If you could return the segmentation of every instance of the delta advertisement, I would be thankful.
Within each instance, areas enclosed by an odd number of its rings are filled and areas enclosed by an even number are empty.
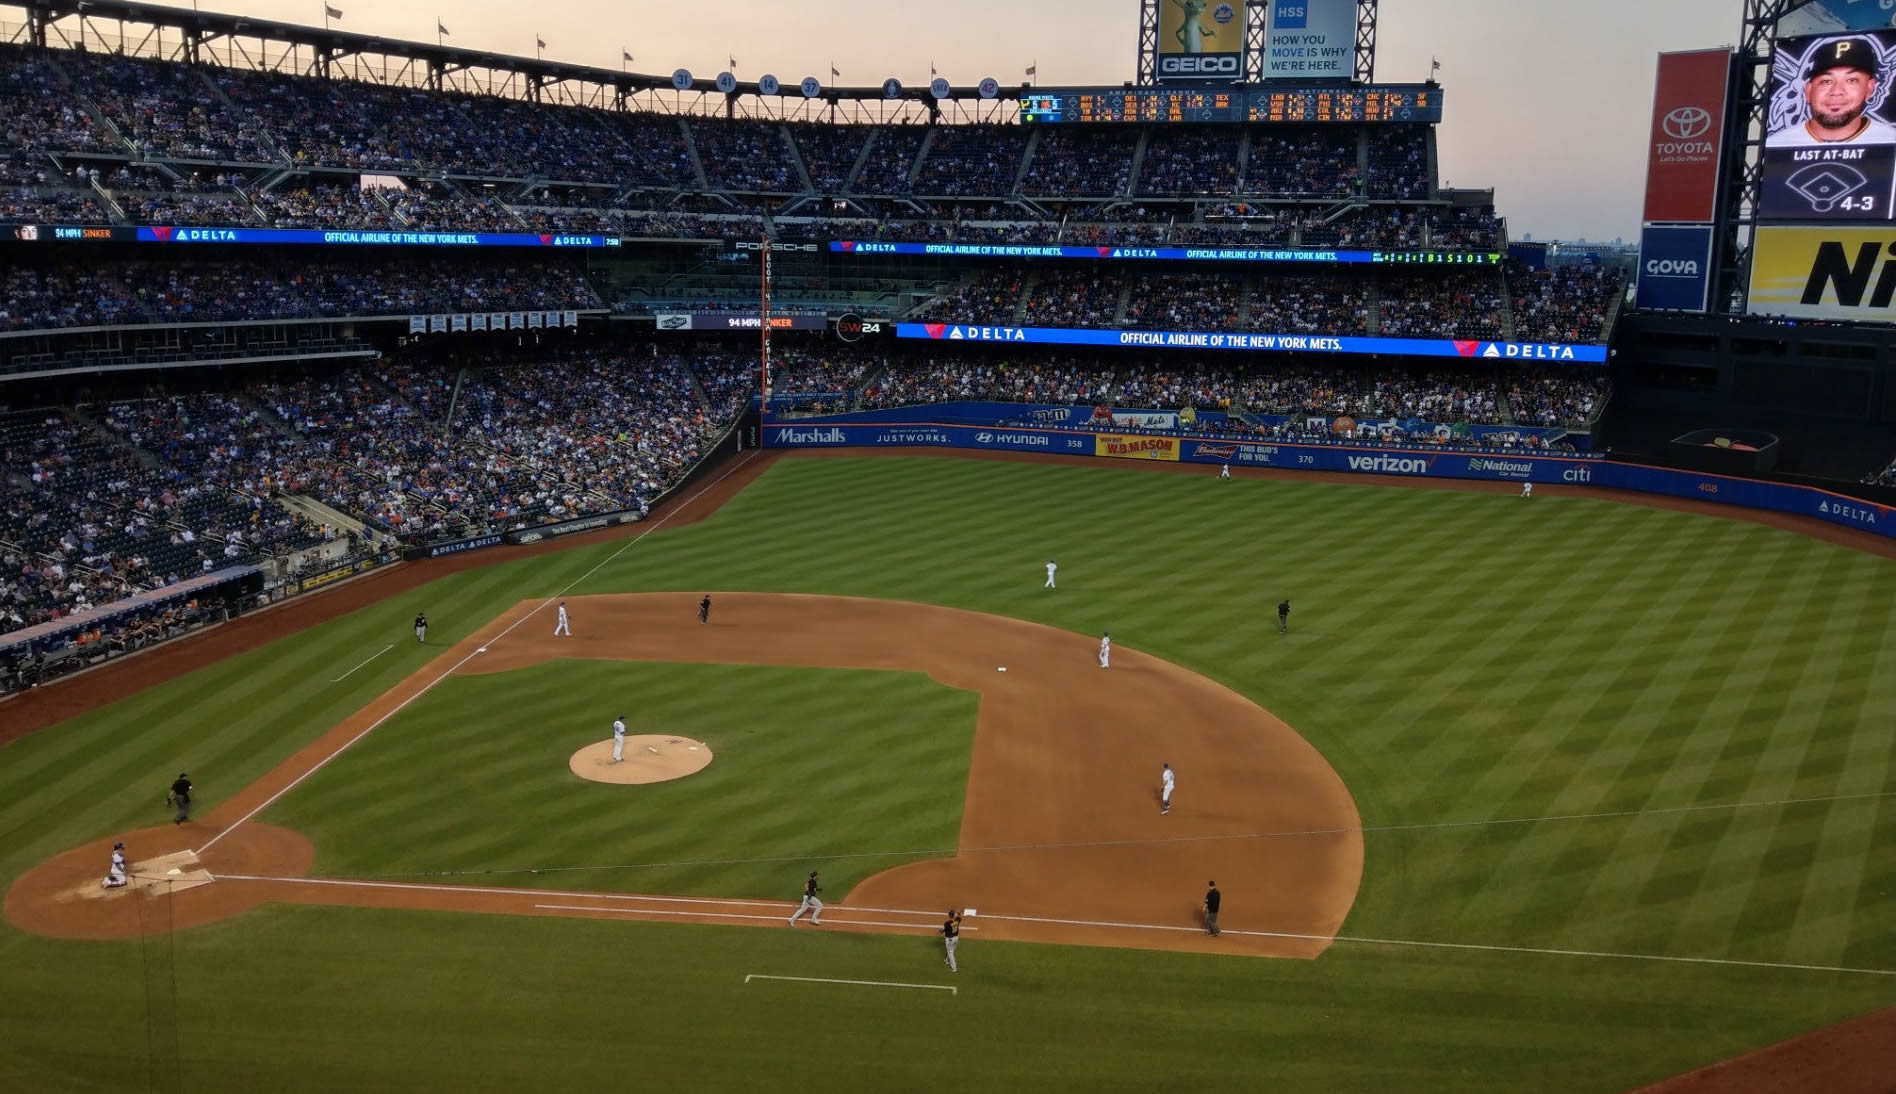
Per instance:
[[[1875,228],[1759,226],[1753,243],[1747,309],[1753,315],[1885,323],[1896,322],[1892,299],[1896,284],[1896,243],[1889,230]]]
[[[1143,459],[1173,459],[1177,462],[1431,478],[1560,484],[1655,493],[1810,517],[1896,539],[1896,508],[1834,494],[1814,488],[1586,458],[1457,450],[1397,449],[1350,445],[1281,444],[1264,441],[1137,437],[1072,430],[996,429],[934,424],[865,424],[839,425],[766,424],[762,431],[764,447],[868,447],[919,444],[929,446]],[[1105,451],[1115,442],[1172,441],[1172,457]]]
[[[1357,355],[1470,358],[1569,363],[1606,363],[1606,347],[1598,345],[1536,343],[1232,332],[1185,332],[1003,327],[941,323],[897,323],[897,338],[932,340],[1268,352],[1303,352]]]
[[[1276,0],[1272,4],[1264,73],[1266,79],[1327,79],[1350,80],[1354,74],[1354,52],[1358,0]]]
[[[1243,77],[1246,0],[1171,0],[1160,5],[1156,49],[1156,75],[1159,83],[1211,83],[1234,84]]]
[[[1642,232],[1636,293],[1636,306],[1643,310],[1687,311],[1701,313],[1706,310],[1710,283],[1710,265],[1714,238],[1712,225],[1645,226]]]
[[[459,247],[526,247],[605,248],[622,246],[619,237],[545,233],[477,233],[359,230],[283,229],[224,227],[19,225],[11,230],[10,237],[17,242],[133,242],[184,244],[349,245]]]
[[[971,257],[1047,258],[1081,259],[1346,264],[1456,265],[1499,266],[1502,256],[1497,252],[1424,251],[1387,251],[1237,247],[1202,247],[945,243],[832,240],[827,244],[831,253]]]
[[[1659,54],[1650,133],[1644,213],[1644,222],[1711,223],[1715,218],[1723,131],[1726,115],[1732,54],[1726,48]]]

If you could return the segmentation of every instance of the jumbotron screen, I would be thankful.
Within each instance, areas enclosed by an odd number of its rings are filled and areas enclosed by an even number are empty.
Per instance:
[[[1774,53],[1764,142],[1759,219],[1777,222],[1889,221],[1896,218],[1896,104],[1896,30],[1884,29],[1778,40]]]

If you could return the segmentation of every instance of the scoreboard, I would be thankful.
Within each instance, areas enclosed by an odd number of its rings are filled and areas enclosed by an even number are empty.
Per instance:
[[[1039,91],[1019,96],[1021,122],[1031,124],[1206,123],[1434,123],[1442,121],[1442,88],[1425,84],[1321,87],[1080,89]]]

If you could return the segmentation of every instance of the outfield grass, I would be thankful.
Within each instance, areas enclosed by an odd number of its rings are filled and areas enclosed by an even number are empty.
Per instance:
[[[79,841],[157,822],[164,783],[190,769],[208,809],[437,653],[406,643],[338,686],[327,681],[428,611],[434,637],[455,641],[522,597],[643,590],[816,592],[930,601],[1098,633],[1218,679],[1284,717],[1322,751],[1349,786],[1369,830],[1363,884],[1346,936],[1890,970],[1896,947],[1896,718],[1896,565],[1763,526],[1577,499],[1131,473],[1121,468],[898,459],[786,461],[702,525],[462,573],[0,750],[0,879]],[[969,941],[956,995],[743,986],[746,971],[932,981],[940,965],[925,939],[278,907],[155,944],[62,944],[0,931],[0,1089],[150,1089],[145,1059],[180,1052],[193,1091],[254,1088],[267,1075],[288,1089],[648,1085],[749,1090],[807,1081],[827,1089],[937,1089],[974,1083],[1076,1090],[1150,1089],[1157,1078],[1238,1086],[1254,1077],[1300,1089],[1617,1090],[1888,1004],[1896,978],[1840,972],[1341,943],[1316,962],[1258,961]],[[517,741],[463,736],[447,709],[495,681],[452,680],[270,811],[317,836],[321,868],[455,867],[560,849],[562,831],[456,832],[479,814],[477,795],[409,779],[448,744],[518,764]],[[854,813],[810,831],[827,847],[883,847],[888,810]],[[612,819],[571,800],[544,813],[601,840]],[[703,719],[733,716],[728,689],[704,691]],[[1291,598],[1293,634],[1277,636],[1272,607]],[[764,880],[682,876],[697,891]],[[757,828],[729,840],[730,857],[752,857]],[[1060,560],[1060,590],[1040,590],[1046,558]],[[943,722],[959,722],[954,694],[937,689]],[[407,805],[408,786],[435,795],[435,811]],[[176,1009],[158,983],[176,970]]]

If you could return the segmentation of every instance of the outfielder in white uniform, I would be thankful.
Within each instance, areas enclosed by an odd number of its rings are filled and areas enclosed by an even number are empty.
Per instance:
[[[115,844],[111,857],[111,862],[108,874],[103,880],[102,884],[103,888],[113,888],[122,887],[128,884],[127,865],[123,850],[123,842]]]
[[[1531,497],[1533,486],[1532,482],[1523,482],[1521,497]]]
[[[615,719],[612,725],[613,733],[613,763],[622,762],[626,727],[622,715]]]
[[[1056,561],[1050,560],[1046,565],[1046,580],[1044,588],[1056,588],[1055,577],[1057,569]]]
[[[824,905],[816,895],[821,889],[816,871],[812,871],[806,881],[801,901],[797,909],[789,919],[789,924],[794,925],[806,910],[812,912],[811,921],[813,925],[820,925],[820,916]]]
[[[571,636],[566,605],[565,601],[561,601],[558,606],[558,614],[556,628],[554,632],[555,636],[565,635]]]
[[[1228,463],[1222,465],[1220,476],[1221,479],[1231,479],[1230,467]]]
[[[1102,637],[1098,657],[1100,668],[1109,668],[1111,646],[1110,633],[1105,633]]]
[[[1162,765],[1161,815],[1169,815],[1170,801],[1175,785],[1175,774],[1167,762]]]

